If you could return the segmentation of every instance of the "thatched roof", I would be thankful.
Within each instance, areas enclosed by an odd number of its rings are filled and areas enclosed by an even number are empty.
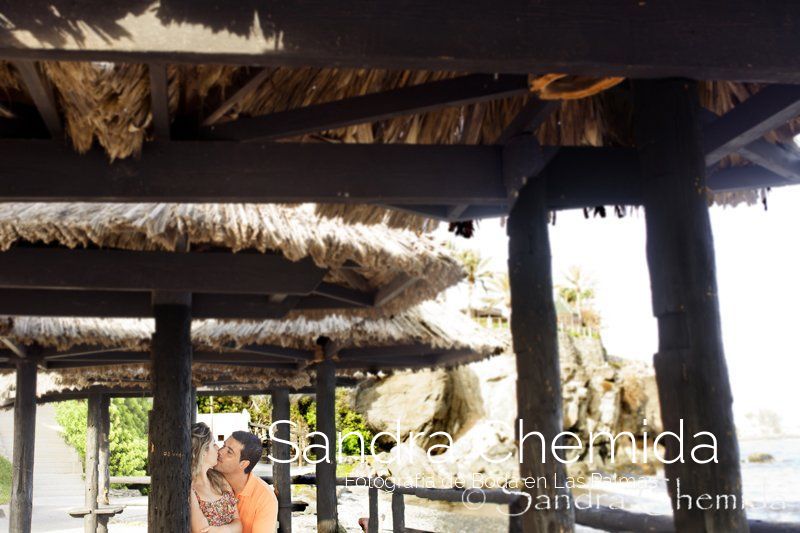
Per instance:
[[[96,141],[104,148],[112,160],[136,155],[153,133],[148,69],[142,64],[51,62],[44,64],[44,72],[55,88],[61,111],[65,118],[67,136],[77,151],[84,152]],[[229,120],[241,115],[261,115],[454,77],[462,73],[445,72],[280,67],[268,69],[255,89],[236,102],[220,120]],[[362,124],[285,139],[296,142],[448,144],[492,144],[528,99],[528,94],[498,100],[443,109],[366,124]],[[571,146],[632,145],[631,102],[611,90],[585,98],[564,100],[537,132],[541,144]],[[169,66],[168,71],[168,97],[171,114],[186,117],[206,117],[240,87],[252,78],[256,71],[245,67],[201,65],[197,66]],[[757,84],[709,81],[701,83],[701,102],[718,115],[727,111],[762,88]],[[376,221],[423,229],[431,224],[421,217],[390,211],[380,207],[360,207],[320,205],[321,213],[347,214],[356,221]],[[0,62],[0,90],[24,99],[25,90],[13,68]],[[774,142],[787,142],[800,123],[795,121],[767,137]],[[735,156],[727,164],[742,164]]]
[[[207,248],[222,248],[234,251],[279,252],[293,262],[310,257],[318,267],[328,269],[325,281],[354,288],[339,270],[349,262],[357,264],[356,271],[375,289],[384,286],[400,273],[419,279],[380,310],[352,310],[357,314],[392,313],[433,297],[463,278],[462,268],[446,247],[438,245],[432,237],[405,230],[388,228],[382,225],[345,224],[339,219],[318,216],[310,203],[293,206],[268,204],[119,204],[93,203],[0,203],[0,250],[6,250],[17,242],[44,243],[74,248],[91,246],[144,251],[176,251],[187,239],[192,251]]]
[[[278,346],[319,353],[318,339],[323,336],[335,343],[342,355],[339,360],[345,360],[344,351],[348,349],[423,345],[429,347],[431,353],[449,350],[463,350],[459,357],[448,362],[448,366],[470,362],[501,353],[506,348],[507,341],[460,313],[435,302],[428,302],[395,316],[378,319],[363,319],[350,316],[334,315],[314,320],[303,317],[290,320],[244,321],[227,321],[209,320],[195,321],[192,326],[193,345],[196,351],[217,351],[221,359],[243,346]],[[66,352],[75,347],[148,352],[154,327],[153,320],[9,317],[0,319],[0,336],[19,345],[29,346],[35,343],[43,348]],[[53,370],[41,374],[39,394],[99,385],[137,389],[147,386],[149,379],[149,364],[118,364]],[[294,370],[219,364],[195,363],[193,367],[195,385],[224,381],[249,384],[261,388],[277,385],[286,385],[296,388],[308,385],[315,363],[312,359],[300,365]],[[13,371],[0,382],[0,404],[13,388]],[[407,355],[408,367],[418,367],[419,360],[413,355]],[[363,370],[380,369],[379,365],[365,360]],[[360,369],[351,366],[339,374],[349,374]]]

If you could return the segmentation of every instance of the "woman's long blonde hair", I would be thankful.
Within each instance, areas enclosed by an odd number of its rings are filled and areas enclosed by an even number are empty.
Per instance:
[[[210,427],[201,421],[192,425],[192,431],[191,435],[192,445],[192,458],[191,471],[192,479],[198,478],[201,474],[206,474],[211,484],[212,488],[221,493],[226,490],[226,484],[223,475],[215,470],[210,469],[203,473],[202,458],[208,449],[213,443],[213,436]]]

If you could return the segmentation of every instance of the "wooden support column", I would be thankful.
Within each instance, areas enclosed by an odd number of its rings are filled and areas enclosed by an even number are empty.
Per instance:
[[[9,532],[14,533],[31,533],[32,505],[36,409],[37,367],[35,359],[23,359],[17,362],[16,388],[14,408],[14,429],[12,486],[11,491]]]
[[[329,445],[328,455],[331,461],[323,461],[316,464],[317,493],[317,521],[318,533],[336,533],[337,529],[336,460],[335,394],[335,367],[332,360],[327,359],[317,365],[316,386],[317,431],[326,435]]]
[[[522,478],[542,476],[548,480],[546,485],[537,483],[535,488],[527,489],[535,503],[546,501],[550,504],[548,510],[537,510],[532,507],[522,517],[524,532],[553,532],[572,531],[575,525],[570,492],[565,487],[565,467],[551,455],[550,444],[558,433],[562,432],[562,402],[557,328],[553,292],[546,198],[546,179],[544,174],[533,176],[519,169],[534,168],[533,161],[524,166],[517,162],[504,160],[504,177],[507,183],[523,183],[509,216],[507,229],[509,238],[509,274],[511,294],[511,328],[518,372],[517,393],[518,419],[522,421],[522,432],[517,424],[517,439],[522,440],[520,464],[520,474]],[[544,436],[544,447],[541,439],[531,432],[539,432]]]
[[[399,492],[393,492],[391,500],[392,516],[393,526],[392,531],[396,533],[405,533],[405,512],[404,495]]]
[[[193,425],[196,421],[198,407],[197,404],[197,391],[196,387],[192,386],[191,391],[190,410],[191,408],[190,419],[190,423]]]
[[[379,529],[379,510],[378,489],[371,485],[368,490],[368,501],[369,511],[368,528],[367,533],[378,533]]]
[[[279,533],[291,533],[292,529],[291,520],[292,514],[290,463],[273,462],[273,478],[278,494],[278,511]],[[290,406],[288,389],[284,387],[276,387],[272,393],[272,422],[290,420]],[[289,445],[272,441],[273,448],[272,453],[274,458],[282,460],[288,460],[290,455]],[[285,441],[290,440],[290,428],[288,424],[281,424],[276,429],[276,437]]]
[[[151,377],[153,396],[153,408],[150,418],[149,470],[151,477],[151,492],[149,497],[148,530],[152,532],[168,531],[178,533],[187,533],[189,529],[189,502],[191,454],[190,428],[191,376],[192,353],[190,331],[190,295],[156,295],[154,299],[155,333],[153,337],[151,359],[152,366]]]
[[[699,106],[696,83],[688,80],[659,80],[634,82],[635,132],[643,173],[643,188],[647,233],[647,259],[650,273],[654,314],[658,318],[659,352],[653,357],[664,429],[678,433],[683,424],[685,460],[665,465],[676,531],[735,532],[748,531],[742,499],[738,446],[732,412],[732,397],[722,343],[712,234],[707,205],[703,144],[698,119]],[[689,454],[695,444],[711,444],[708,436],[692,439],[700,431],[713,433],[717,440],[718,463],[699,464]],[[726,509],[716,509],[717,496],[732,495],[737,504]],[[677,439],[665,438],[667,460],[678,454]],[[698,508],[697,497],[708,493],[714,510],[704,511]],[[707,449],[697,453],[699,460],[711,459]]]
[[[110,459],[110,403],[111,397],[107,394],[100,394],[100,418],[98,428],[98,495],[97,497],[98,507],[109,505],[110,475],[109,467]],[[107,523],[110,517],[107,515],[98,515],[97,533],[107,533],[108,529]]]
[[[101,411],[101,394],[93,393],[88,396],[87,423],[84,472],[85,480],[85,507],[88,511],[84,517],[84,533],[96,533],[98,521],[96,512],[98,505],[99,484],[98,479],[99,436],[102,416]]]

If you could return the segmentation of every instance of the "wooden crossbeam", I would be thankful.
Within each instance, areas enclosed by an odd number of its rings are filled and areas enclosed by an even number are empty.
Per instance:
[[[153,316],[150,292],[28,289],[0,289],[0,314],[15,316],[94,317],[149,318]],[[191,304],[193,317],[198,319],[207,318],[230,319],[272,319],[283,318],[292,306],[272,303],[264,295],[193,293]],[[348,304],[317,296],[308,296],[300,299],[296,307],[310,309],[335,309],[350,308]]]
[[[520,111],[501,133],[495,141],[495,144],[505,144],[514,137],[526,133],[535,133],[541,125],[560,105],[560,101],[546,100],[542,100],[535,98],[531,98],[523,107]]]
[[[399,273],[388,284],[378,290],[374,298],[374,303],[375,307],[382,307],[394,299],[407,289],[416,283],[420,279],[408,275],[404,273]]]
[[[17,344],[19,343],[14,342],[6,337],[0,337],[0,342],[7,347],[13,356],[19,358],[23,358],[23,359],[27,357],[27,351],[24,346]]]
[[[146,143],[141,157],[108,163],[107,156],[99,150],[80,155],[68,147],[46,141],[0,140],[0,160],[4,161],[0,174],[0,201],[245,202],[301,202],[437,204],[441,202],[483,204],[505,201],[499,148],[492,146],[356,145],[268,143],[194,142]]]
[[[168,96],[168,81],[166,68],[165,64],[150,63],[148,66],[150,85],[150,94],[151,110],[156,138],[162,141],[170,140],[170,118]]]
[[[256,74],[243,86],[221,104],[211,113],[207,117],[203,122],[202,125],[207,127],[212,126],[227,113],[238,104],[247,96],[260,86],[268,77],[272,70],[265,68],[258,70]]]
[[[287,359],[297,361],[309,361],[313,360],[314,355],[313,351],[269,345],[258,345],[250,344],[236,350],[236,351],[243,354],[255,354],[261,356],[267,356],[279,359]]]
[[[509,201],[503,179],[503,147],[497,146],[344,145],[272,143],[188,142],[149,143],[140,159],[123,160],[110,165],[105,155],[97,151],[81,156],[53,142],[37,140],[0,141],[0,201],[53,201],[266,202],[377,203],[445,220],[450,206],[470,205],[460,217],[469,219],[506,215]],[[638,205],[641,201],[640,167],[635,150],[621,148],[561,147],[546,166],[548,180],[547,199],[549,209],[581,208],[602,205]],[[792,183],[777,173],[751,172],[752,179],[765,179],[752,187],[780,186]],[[708,181],[714,191],[729,190],[727,168]],[[731,172],[735,189],[742,183],[742,173]]]
[[[525,93],[528,89],[528,80],[526,75],[491,75],[478,74],[437,81],[371,94],[255,117],[242,117],[236,120],[214,126],[208,129],[208,135],[214,138],[240,140],[267,140],[339,128],[352,125],[390,119],[398,116],[422,113],[446,106],[458,106]]]
[[[309,259],[293,262],[279,255],[247,253],[231,254],[201,253],[141,252],[135,251],[49,248],[13,248],[2,253],[3,262],[0,266],[0,287],[7,288],[78,289],[135,291],[176,291],[235,294],[268,294],[278,292],[297,294],[308,294],[320,283],[325,271],[319,268]]]
[[[443,350],[433,348],[428,345],[419,343],[415,344],[381,347],[346,348],[342,349],[338,353],[341,360],[370,359],[378,359],[386,357],[414,357],[428,354],[441,352]]]
[[[26,60],[14,61],[15,67],[19,73],[47,128],[53,139],[60,139],[63,135],[63,125],[57,107],[52,87],[48,80],[44,77],[35,62]]]
[[[785,124],[800,115],[800,85],[769,85],[708,125],[703,130],[706,165],[713,165],[729,154],[736,152],[760,138],[765,134]]]
[[[775,173],[792,182],[800,182],[800,153],[792,150],[788,150],[779,145],[773,144],[763,139],[758,139],[739,149],[738,153],[750,161]]]
[[[47,9],[7,8],[3,13],[6,23],[0,34],[0,58],[79,61],[150,62],[157,60],[181,63],[406,69],[469,72],[564,72],[572,74],[649,78],[679,76],[691,78],[800,82],[800,63],[796,51],[796,29],[800,24],[800,5],[792,0],[774,0],[754,10],[752,0],[729,0],[724,3],[678,0],[671,2],[593,2],[590,8],[580,0],[512,0],[499,4],[490,0],[426,2],[422,0],[357,2],[273,2],[268,4],[236,3],[225,1],[163,0],[144,7],[130,0],[111,10],[98,9],[94,3],[84,3],[55,15]],[[61,32],[68,38],[53,38]]]
[[[347,303],[353,304],[359,307],[372,307],[376,296],[370,292],[364,292],[360,290],[356,290],[325,282],[324,282],[314,289],[314,294],[326,297],[335,300]]]

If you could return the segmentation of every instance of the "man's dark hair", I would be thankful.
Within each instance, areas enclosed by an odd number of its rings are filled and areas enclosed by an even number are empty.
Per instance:
[[[248,460],[249,464],[244,471],[248,475],[260,460],[262,455],[263,449],[262,444],[258,437],[250,432],[242,431],[234,431],[231,436],[233,438],[242,445],[240,460]]]

